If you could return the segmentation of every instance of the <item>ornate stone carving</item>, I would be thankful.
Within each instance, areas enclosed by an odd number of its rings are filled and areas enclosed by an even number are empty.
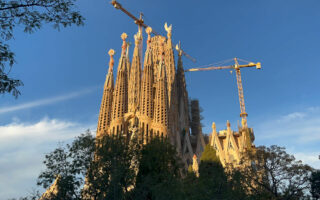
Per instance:
[[[172,30],[172,23],[168,28],[167,21],[164,26],[165,29],[167,33],[167,37],[171,39],[171,38],[172,32],[171,34]]]

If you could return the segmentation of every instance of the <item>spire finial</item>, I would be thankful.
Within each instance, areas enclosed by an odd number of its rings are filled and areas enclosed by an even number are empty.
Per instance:
[[[179,41],[178,45],[177,43],[175,48],[178,52],[179,57],[181,57],[182,53],[181,46],[181,42]]]
[[[227,126],[229,129],[231,125],[230,124],[229,120],[227,120]]]
[[[171,37],[172,33],[171,35],[172,29],[172,23],[168,28],[167,21],[164,26],[165,30],[166,30],[168,39],[171,39]]]
[[[212,130],[215,131],[216,129],[216,125],[214,121],[212,124]]]
[[[109,71],[108,72],[114,71],[113,70],[114,62],[114,58],[113,57],[115,53],[116,52],[112,49],[111,48],[108,52],[109,56],[110,56],[109,67]]]
[[[151,36],[152,28],[151,27],[147,27],[146,30],[147,35],[148,33],[147,46],[149,49],[151,41]]]
[[[122,54],[125,54],[127,46],[126,39],[127,38],[127,34],[126,33],[122,33],[121,36],[122,41],[123,39],[122,50]]]

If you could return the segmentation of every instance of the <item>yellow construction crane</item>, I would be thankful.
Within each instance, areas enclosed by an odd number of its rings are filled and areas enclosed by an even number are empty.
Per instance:
[[[140,13],[140,17],[138,18],[136,17],[123,7],[120,3],[115,0],[112,0],[111,3],[114,7],[115,8],[120,10],[126,14],[135,21],[133,22],[138,25],[140,34],[141,34],[140,37],[142,37],[142,28],[146,28],[149,27],[145,24],[143,19],[142,18],[142,13]],[[196,61],[196,59],[195,59],[186,53],[182,50],[180,48],[181,53],[193,62],[195,63]],[[153,33],[155,35],[159,35],[153,28],[151,33]]]
[[[238,61],[238,60],[241,61],[248,62],[246,61],[241,59],[235,58],[233,58],[235,65],[223,66],[211,66],[204,68],[192,68],[184,71],[187,71],[185,72],[204,71],[214,70],[227,69],[234,69],[236,72],[237,83],[238,89],[239,99],[240,105],[240,109],[241,111],[240,116],[242,119],[242,123],[244,127],[247,127],[247,119],[248,114],[246,113],[245,106],[244,98],[243,89],[240,69],[243,68],[252,67],[256,67],[256,69],[261,69],[261,64],[260,62],[256,63],[250,62],[247,63],[249,64],[240,65]]]

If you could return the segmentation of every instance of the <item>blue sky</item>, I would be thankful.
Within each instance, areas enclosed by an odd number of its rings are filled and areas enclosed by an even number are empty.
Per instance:
[[[274,0],[264,1],[260,0],[194,1],[172,1],[168,0],[156,1],[139,0],[135,1],[121,0],[122,5],[137,16],[141,10],[145,16],[145,22],[158,32],[165,34],[163,26],[165,22],[173,25],[173,42],[181,41],[183,49],[197,60],[196,65],[187,59],[183,60],[185,68],[197,67],[236,57],[262,63],[262,71],[251,68],[242,70],[243,85],[249,126],[254,128],[256,138],[255,145],[268,145],[275,144],[286,147],[288,151],[312,166],[320,168],[320,162],[317,158],[320,153],[320,111],[319,74],[320,14],[318,10],[320,4],[319,0]],[[85,26],[62,29],[58,32],[48,25],[31,35],[23,33],[19,28],[15,30],[15,39],[9,43],[16,54],[17,63],[12,70],[11,75],[24,81],[25,86],[21,87],[22,95],[16,100],[8,94],[0,96],[0,199],[24,195],[34,187],[39,170],[43,169],[42,162],[44,155],[55,147],[59,141],[67,141],[89,128],[95,131],[108,61],[107,51],[111,48],[116,50],[117,61],[121,50],[121,33],[126,32],[132,42],[137,28],[130,18],[112,7],[108,1],[101,0],[91,1],[79,0],[78,7],[86,19]],[[211,132],[211,122],[216,122],[218,129],[224,129],[228,119],[235,129],[240,112],[235,75],[225,71],[195,72],[186,74],[188,91],[191,98],[198,98],[204,111],[203,130],[206,134]]]

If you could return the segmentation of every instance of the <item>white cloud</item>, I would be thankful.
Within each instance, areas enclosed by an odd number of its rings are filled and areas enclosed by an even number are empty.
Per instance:
[[[316,168],[320,168],[320,160],[317,158],[320,154],[320,107],[310,107],[305,109],[301,112],[294,112],[287,114],[283,116],[274,116],[265,119],[261,122],[256,122],[253,127],[254,127],[256,138],[256,145],[270,145],[274,144],[286,147],[288,152],[295,155],[297,159],[301,160],[305,163],[310,165]]]
[[[18,120],[10,124],[4,126],[0,126],[0,190],[1,195],[0,199],[6,199],[26,195],[32,188],[36,187],[36,180],[43,166],[42,162],[45,154],[53,150],[57,147],[58,142],[67,142],[79,135],[89,128],[94,131],[95,125],[81,125],[74,122],[45,118],[35,123],[23,123]]]
[[[316,142],[320,142],[320,110],[311,108],[307,108],[305,112],[294,112],[286,115],[264,120],[264,121],[256,123],[255,129],[261,139],[272,139],[281,138],[285,136],[288,139],[294,139],[298,142],[303,143],[308,143],[311,141]]]
[[[306,163],[313,167],[317,169],[320,169],[320,161],[318,157],[319,153],[320,152],[313,152],[305,153],[300,152],[296,153],[293,153],[296,159],[299,160],[303,161],[303,163]]]
[[[291,113],[281,117],[282,118],[278,121],[281,123],[282,122],[289,122],[295,120],[304,118],[306,115],[305,113],[299,112],[293,112],[295,113]]]
[[[16,111],[17,111],[30,108],[42,106],[52,104],[63,101],[78,97],[92,92],[96,89],[98,88],[96,87],[92,87],[83,90],[66,94],[54,97],[47,98],[25,103],[19,105],[11,106],[3,108],[0,108],[0,114]]]

